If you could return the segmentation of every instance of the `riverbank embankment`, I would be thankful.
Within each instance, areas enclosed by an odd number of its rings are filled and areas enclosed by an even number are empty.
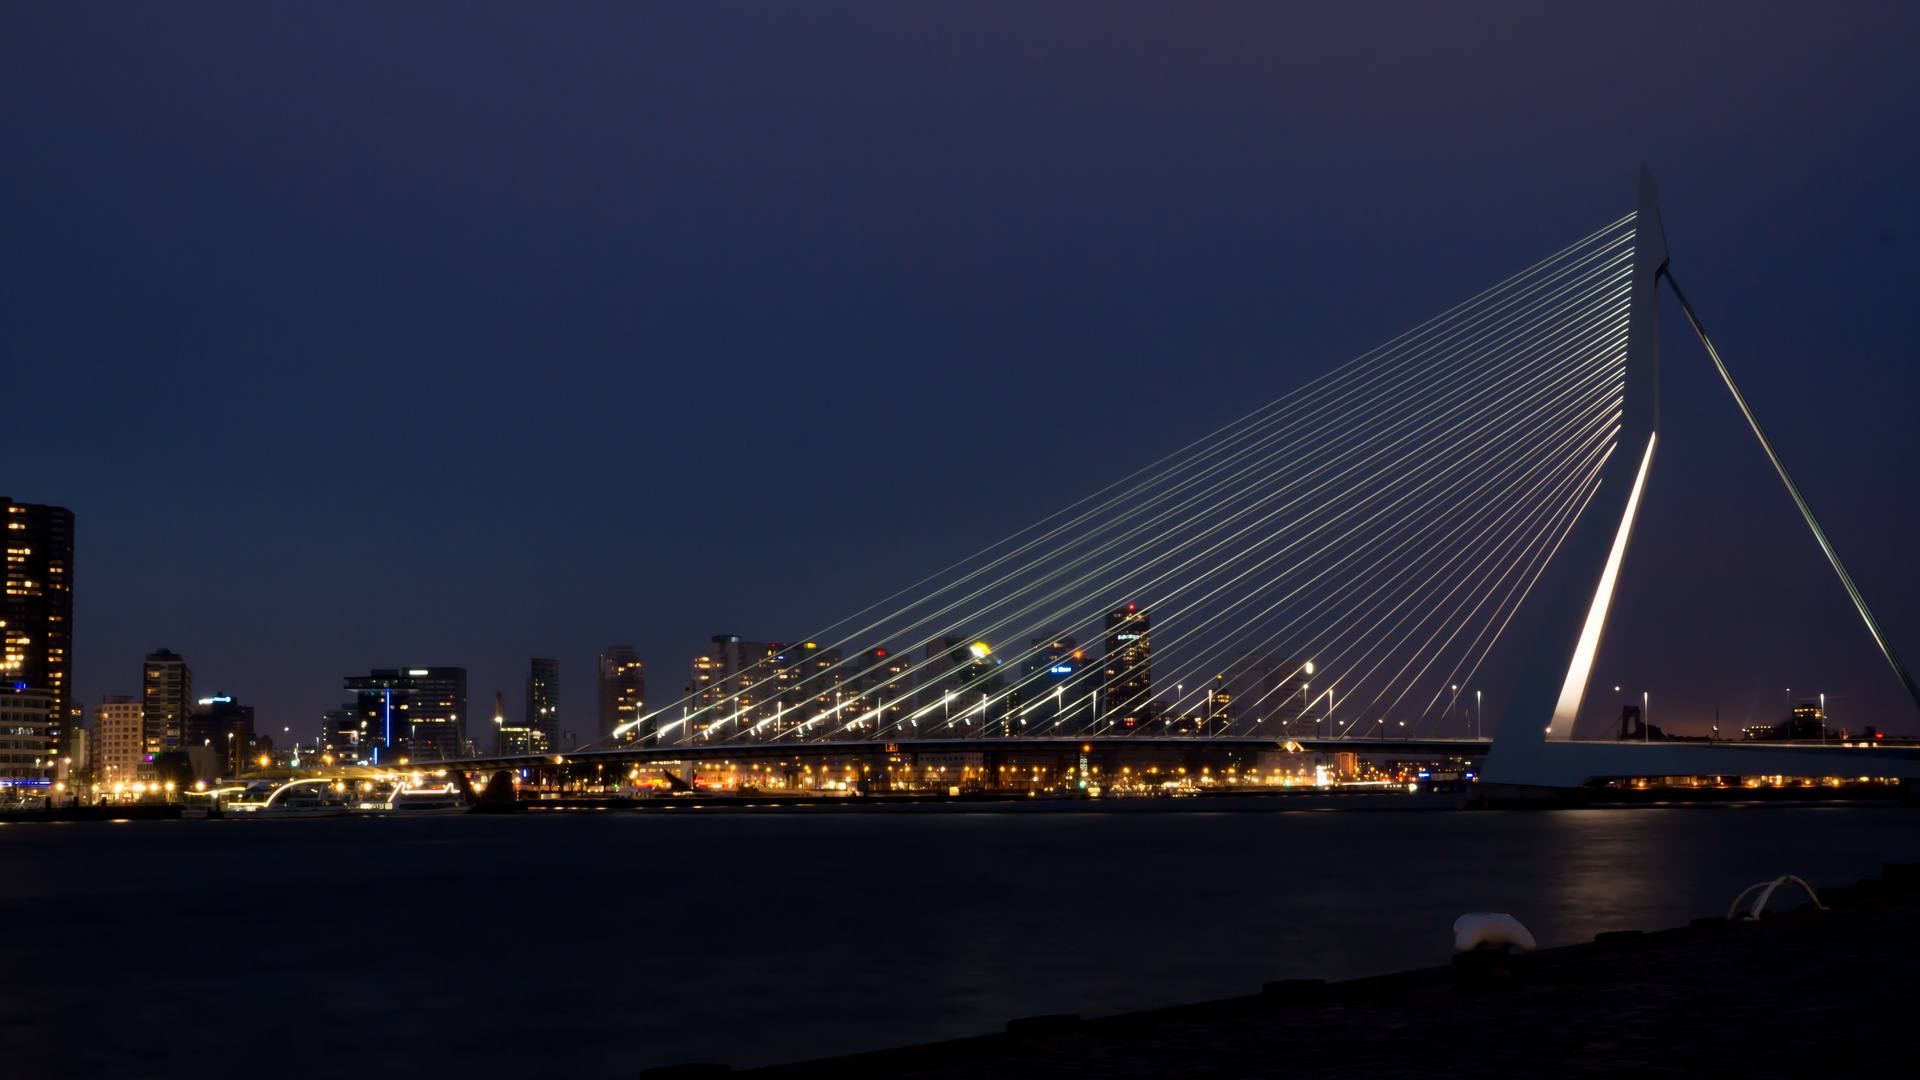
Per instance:
[[[1685,927],[1644,933],[1632,928],[1602,928],[1593,942],[1511,956],[1494,977],[1472,962],[1328,984],[1311,980],[1269,984],[1261,994],[1085,1021],[1069,1016],[1016,1019],[1004,1032],[933,1044],[742,1071],[734,1075],[762,1080],[921,1078],[980,1080],[1043,1077],[1495,1077],[1662,1075],[1709,1078],[1793,1077],[1799,1080],[1859,1080],[1920,1075],[1920,1046],[1912,1041],[1911,1017],[1920,986],[1920,866],[1889,865],[1883,877],[1820,892],[1827,911],[1805,907],[1734,924],[1710,914]]]

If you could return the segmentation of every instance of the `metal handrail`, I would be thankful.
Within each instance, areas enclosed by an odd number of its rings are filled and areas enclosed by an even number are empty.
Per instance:
[[[1773,880],[1755,884],[1742,891],[1730,907],[1726,919],[1731,922],[1739,918],[1736,914],[1742,901],[1756,890],[1763,890],[1753,904],[1745,918],[1758,921],[1774,891],[1783,884],[1792,883],[1797,884],[1807,892],[1817,910],[1831,910],[1821,903],[1814,888],[1798,876],[1783,875]]]

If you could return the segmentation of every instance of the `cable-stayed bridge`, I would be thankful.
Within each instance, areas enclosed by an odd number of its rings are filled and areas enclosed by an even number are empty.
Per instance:
[[[604,762],[698,756],[967,746],[1250,745],[1487,754],[1484,780],[1514,788],[1565,789],[1612,777],[1701,774],[1920,777],[1920,759],[1901,749],[1618,740],[1609,732],[1574,731],[1659,438],[1659,287],[1663,278],[1693,319],[1672,277],[1653,179],[1643,170],[1636,209],[1419,326],[954,565],[792,645],[753,647],[719,637],[680,698],[621,727],[610,742],[566,757]],[[1920,705],[1920,693],[1695,319],[1694,327],[1894,672]]]

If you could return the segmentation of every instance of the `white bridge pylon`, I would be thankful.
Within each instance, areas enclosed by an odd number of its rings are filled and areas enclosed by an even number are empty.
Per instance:
[[[1672,279],[1653,177],[1643,166],[1636,214],[1624,399],[1618,447],[1632,451],[1611,456],[1593,498],[1567,538],[1532,613],[1538,627],[1528,659],[1507,706],[1481,777],[1485,783],[1525,788],[1570,789],[1603,779],[1689,775],[1854,776],[1920,778],[1920,753],[1911,748],[1633,741],[1575,741],[1573,730],[1627,550],[1644,483],[1658,444],[1659,336],[1657,285],[1666,276],[1735,398],[1893,670],[1920,707],[1920,691],[1864,601]]]

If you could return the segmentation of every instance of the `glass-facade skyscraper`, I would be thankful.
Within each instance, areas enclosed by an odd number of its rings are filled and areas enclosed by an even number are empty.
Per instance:
[[[147,655],[143,663],[142,686],[142,712],[146,754],[151,755],[180,751],[185,747],[187,720],[194,702],[191,669],[182,656],[162,647]]]
[[[430,761],[461,757],[466,753],[467,675],[464,667],[440,666],[374,670],[367,676],[347,677],[344,687],[355,693],[357,759],[382,764],[398,763],[402,757],[410,761]]]
[[[1105,681],[1103,709],[1098,724],[1102,731],[1120,733],[1139,729],[1151,720],[1151,677],[1150,612],[1129,604],[1107,612],[1105,619]]]
[[[0,596],[0,684],[10,689],[39,691],[49,701],[46,738],[56,755],[69,752],[72,697],[73,627],[73,514],[63,507],[15,502],[0,496],[0,519],[4,519],[6,583],[4,596]]]
[[[532,657],[526,683],[524,724],[536,734],[536,739],[541,745],[534,747],[535,752],[551,752],[561,749],[559,660],[555,658]]]
[[[645,681],[642,659],[630,644],[610,645],[599,657],[598,688],[598,729],[596,746],[601,749],[617,745],[654,745],[655,737],[651,726],[635,724],[645,716]],[[634,724],[616,735],[615,730]]]

